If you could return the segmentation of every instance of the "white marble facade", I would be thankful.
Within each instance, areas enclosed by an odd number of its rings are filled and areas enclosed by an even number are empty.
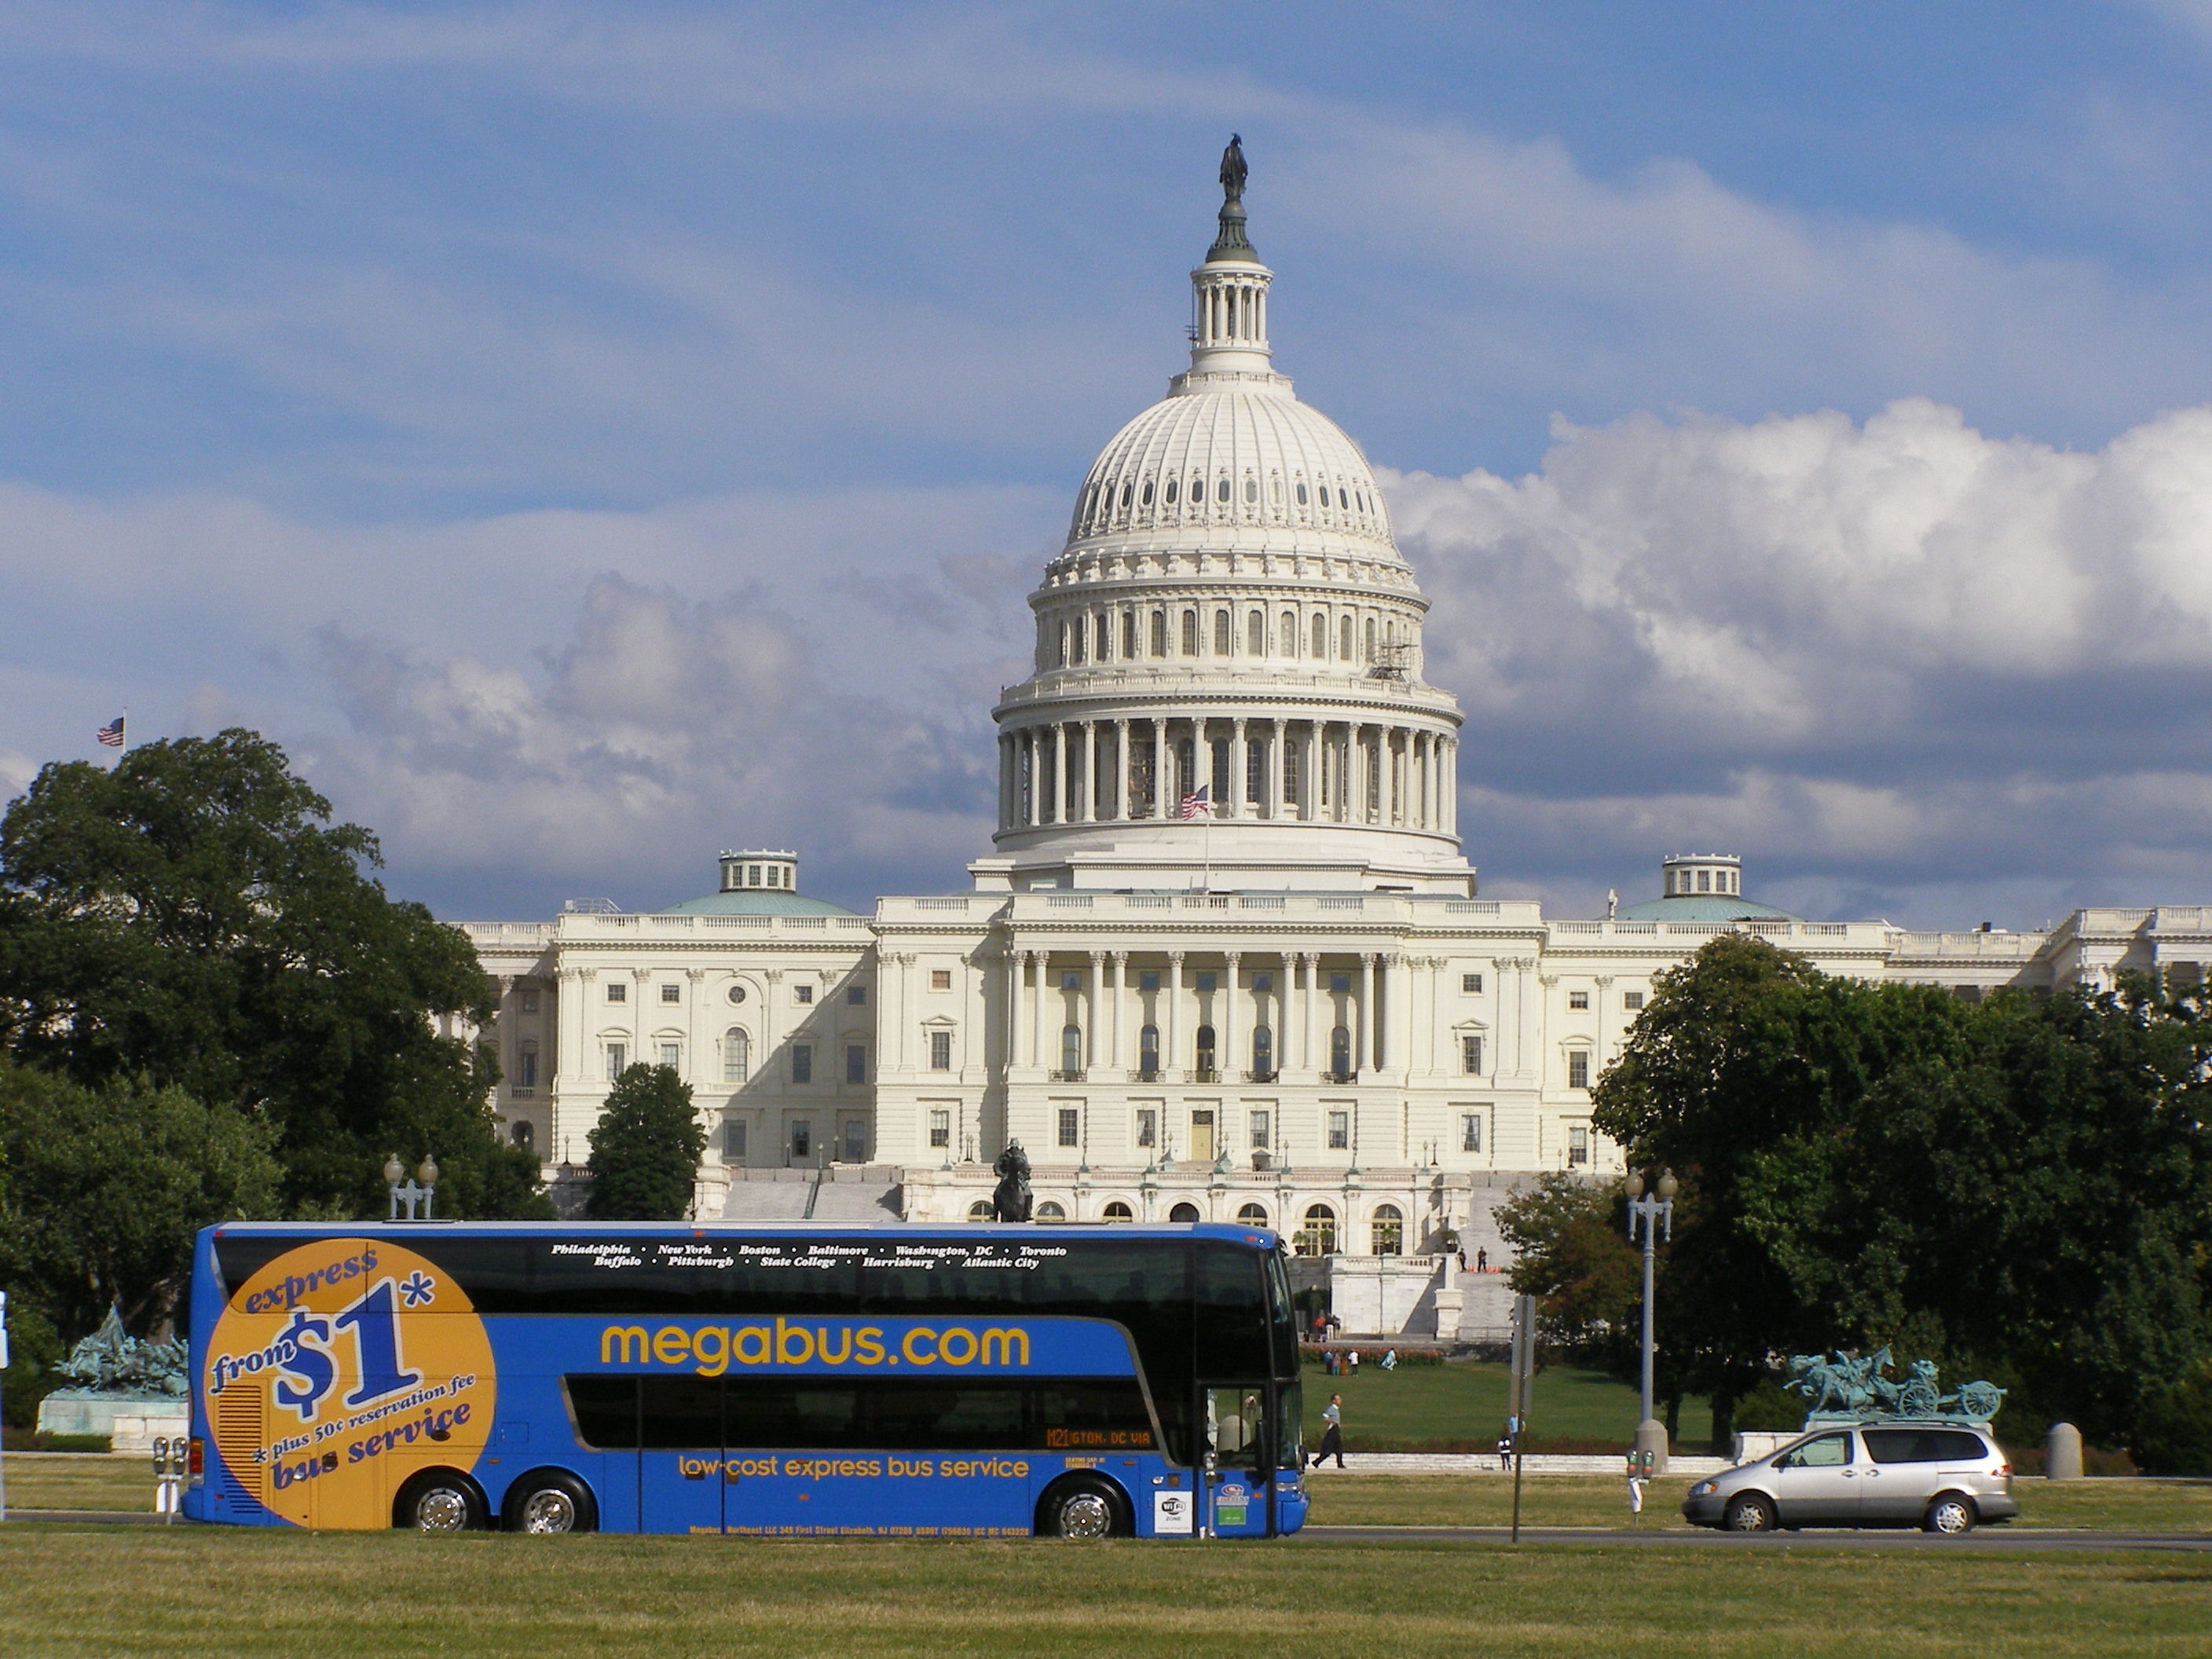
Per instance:
[[[1539,1170],[1617,1171],[1620,1152],[1589,1127],[1589,1086],[1617,1052],[1659,972],[1731,929],[1765,936],[1833,973],[1941,983],[1967,995],[2161,965],[2196,975],[2212,957],[2212,909],[2080,910],[2050,933],[1915,933],[1880,921],[1811,922],[1749,900],[1733,855],[1668,857],[1655,898],[1592,920],[1547,919],[1536,902],[1481,898],[1457,833],[1458,706],[1423,676],[1424,600],[1364,454],[1274,372],[1266,328],[1271,276],[1243,239],[1240,208],[1193,277],[1197,319],[1188,371],[1109,443],[1080,489],[1066,544],[1030,599],[1037,627],[1032,676],[1000,695],[998,831],[962,893],[881,898],[869,916],[801,896],[794,852],[725,853],[715,893],[652,915],[576,906],[549,923],[465,923],[499,990],[500,1117],[561,1182],[579,1164],[612,1071],[630,1059],[672,1064],[690,1080],[712,1139],[698,1193],[702,1214],[859,1214],[874,1204],[921,1220],[966,1217],[990,1194],[990,1160],[1014,1138],[1030,1152],[1040,1204],[1072,1219],[1252,1219],[1336,1259],[1328,1277],[1348,1329],[1486,1339],[1505,1318],[1495,1204]],[[1462,1279],[1448,1240],[1492,1267]]]

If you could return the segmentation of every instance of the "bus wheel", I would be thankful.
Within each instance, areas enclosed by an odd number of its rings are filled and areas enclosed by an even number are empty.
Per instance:
[[[1074,1476],[1058,1481],[1048,1489],[1039,1504],[1036,1531],[1044,1535],[1084,1540],[1128,1535],[1132,1530],[1125,1502],[1115,1487],[1094,1477]]]
[[[519,1478],[509,1491],[504,1504],[504,1521],[508,1530],[536,1534],[557,1534],[594,1531],[597,1524],[596,1505],[587,1487],[579,1479],[562,1470],[544,1470]]]
[[[406,1482],[394,1504],[394,1526],[427,1533],[447,1533],[482,1528],[486,1523],[486,1507],[481,1494],[467,1477],[448,1469],[434,1469],[421,1473]]]

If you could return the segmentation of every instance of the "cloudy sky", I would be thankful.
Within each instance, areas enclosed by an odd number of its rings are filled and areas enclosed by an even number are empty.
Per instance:
[[[1245,135],[1254,240],[1274,269],[1277,362],[1384,468],[1402,538],[1434,600],[1429,665],[1467,708],[1462,821],[1486,894],[1537,895],[1569,912],[1653,892],[1664,850],[1741,850],[1757,894],[1821,915],[2032,927],[2078,903],[2212,900],[2212,3],[1598,3],[1051,7],[23,3],[0,9],[0,796],[53,760],[100,757],[92,731],[127,704],[134,739],[255,725],[387,848],[389,884],[448,915],[534,917],[587,893],[643,908],[706,890],[720,845],[795,844],[810,890],[864,907],[876,892],[949,889],[988,841],[991,693],[1022,673],[1025,594],[1094,451],[1178,368],[1188,270],[1209,240],[1220,143]]]

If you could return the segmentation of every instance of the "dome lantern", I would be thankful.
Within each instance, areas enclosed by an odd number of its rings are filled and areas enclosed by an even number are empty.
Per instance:
[[[1241,149],[1241,137],[1234,134],[1223,158],[1220,173],[1224,198],[1218,217],[1218,232],[1203,264],[1192,272],[1194,295],[1191,375],[1271,374],[1272,355],[1267,331],[1267,296],[1273,273],[1261,264],[1246,234],[1243,190],[1249,170]]]

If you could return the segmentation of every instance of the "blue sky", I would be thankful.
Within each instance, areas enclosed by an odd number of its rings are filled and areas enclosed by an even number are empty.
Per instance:
[[[1275,270],[1278,362],[1389,472],[1403,540],[1437,600],[1431,671],[1468,704],[1462,824],[1488,892],[1540,894],[1569,911],[1653,889],[1661,852],[1719,844],[1747,856],[1755,891],[1817,914],[2031,927],[2077,902],[2201,902],[2212,891],[2212,5],[2114,3],[974,8],[15,5],[0,21],[0,792],[14,792],[127,702],[137,738],[255,724],[387,845],[392,886],[452,915],[533,915],[584,892],[645,906],[700,890],[723,843],[798,844],[811,889],[843,900],[954,885],[988,837],[990,693],[1021,673],[1022,602],[1092,453],[1177,368],[1188,270],[1209,238],[1214,158],[1231,127],[1248,143],[1253,238]]]

